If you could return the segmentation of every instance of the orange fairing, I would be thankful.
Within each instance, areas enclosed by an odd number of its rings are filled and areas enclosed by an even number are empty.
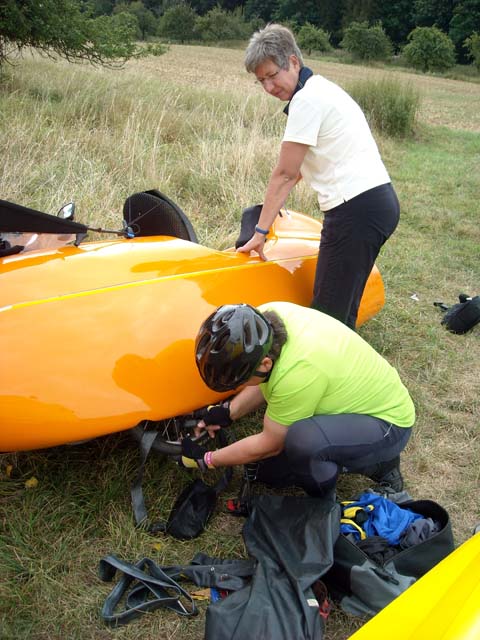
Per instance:
[[[286,300],[305,305],[310,303],[321,227],[320,222],[294,212],[279,219],[266,242],[267,262],[229,250],[220,252],[191,242],[165,236],[87,243],[45,251],[33,251],[4,258],[0,261],[1,287],[0,316],[0,451],[40,448],[81,440],[133,427],[144,419],[159,420],[190,411],[222,397],[205,387],[194,364],[194,339],[201,323],[219,304],[245,302],[255,305],[274,300]],[[359,314],[360,325],[380,310],[384,302],[383,284],[378,270],[374,267],[363,296]]]

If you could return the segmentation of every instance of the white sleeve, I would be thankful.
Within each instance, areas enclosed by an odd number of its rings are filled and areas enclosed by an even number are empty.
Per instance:
[[[294,142],[311,146],[316,146],[321,123],[321,113],[310,101],[306,100],[298,94],[291,100],[288,117],[283,139],[284,142]]]

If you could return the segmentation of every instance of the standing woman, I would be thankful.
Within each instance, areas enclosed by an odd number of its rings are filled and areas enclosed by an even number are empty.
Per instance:
[[[236,250],[242,252],[256,251],[263,260],[265,237],[291,190],[301,177],[315,190],[324,217],[311,306],[336,318],[351,328],[355,327],[360,300],[367,280],[381,247],[396,228],[399,218],[399,202],[363,112],[355,101],[339,86],[305,67],[301,53],[290,30],[278,24],[271,24],[252,35],[245,56],[246,70],[254,74],[267,93],[287,103],[284,112],[288,117],[278,160],[269,181],[256,231],[247,243]]]

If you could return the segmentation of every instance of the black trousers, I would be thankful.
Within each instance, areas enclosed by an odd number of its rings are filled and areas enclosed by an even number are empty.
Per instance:
[[[406,446],[411,433],[411,428],[398,427],[378,418],[359,414],[315,415],[289,425],[283,453],[260,462],[257,475],[258,480],[278,487],[295,486],[302,487],[309,495],[323,495],[334,488],[339,473],[362,473],[368,476],[374,471],[377,464],[394,460]]]
[[[311,306],[336,318],[351,328],[355,328],[359,304],[369,275],[382,246],[395,229],[399,221],[400,209],[398,199],[392,185],[388,183],[367,191],[325,213],[314,285],[314,294]]]

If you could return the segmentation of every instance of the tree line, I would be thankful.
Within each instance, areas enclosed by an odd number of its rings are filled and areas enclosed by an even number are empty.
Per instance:
[[[122,0],[94,0],[96,15],[111,14],[118,10],[119,5],[141,5],[153,16],[159,18],[170,8],[181,5],[189,7],[199,16],[203,16],[215,8],[228,12],[239,12],[246,22],[266,22],[276,21],[290,24],[295,30],[307,23],[328,32],[332,46],[338,46],[344,35],[344,29],[353,22],[366,22],[370,25],[381,24],[396,51],[407,44],[408,36],[415,27],[436,27],[448,36],[455,45],[457,55],[461,62],[465,60],[464,41],[475,32],[480,33],[480,0],[398,0],[385,2],[385,0],[188,0],[148,0],[129,2]]]
[[[77,0],[4,0],[0,7],[0,65],[8,59],[14,51],[29,46],[36,47],[48,55],[52,51],[69,59],[83,59],[103,64],[149,53],[160,54],[166,51],[157,38],[176,42],[245,40],[257,29],[269,22],[276,21],[291,27],[308,53],[342,47],[355,57],[365,60],[386,58],[395,54],[406,53],[407,62],[423,70],[448,68],[456,62],[465,63],[473,60],[478,67],[480,63],[480,0],[398,0],[387,2],[381,0]],[[148,46],[138,46],[139,41],[149,42]],[[432,65],[428,60],[433,57],[438,59]]]

